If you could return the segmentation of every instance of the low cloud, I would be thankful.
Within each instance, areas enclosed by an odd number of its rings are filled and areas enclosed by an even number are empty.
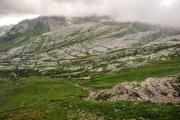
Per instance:
[[[79,16],[100,15],[108,15],[119,20],[130,21],[135,21],[146,22],[150,23],[167,25],[180,27],[180,13],[179,15],[180,7],[180,1],[178,0],[1,0],[0,3],[0,19],[4,17],[11,16],[18,16],[39,15],[48,16],[46,15],[52,16],[50,15],[72,16]]]

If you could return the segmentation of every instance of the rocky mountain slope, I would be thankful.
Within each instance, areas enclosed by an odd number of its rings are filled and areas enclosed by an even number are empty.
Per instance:
[[[91,16],[92,17],[77,18],[55,17],[41,17],[31,20],[25,20],[14,26],[0,37],[0,70],[11,70],[16,68],[24,70],[30,69],[39,71],[41,74],[65,78],[69,77],[81,79],[87,79],[91,77],[90,73],[99,73],[109,71],[118,71],[127,68],[135,68],[144,65],[153,60],[163,60],[168,59],[174,56],[179,56],[180,52],[180,30],[172,28],[169,28],[135,22],[116,22],[108,17],[104,16],[103,17]]]

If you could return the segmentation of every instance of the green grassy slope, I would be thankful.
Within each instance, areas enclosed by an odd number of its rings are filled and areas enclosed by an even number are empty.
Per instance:
[[[137,69],[130,69],[122,70],[116,73],[107,73],[101,74],[97,76],[90,80],[78,81],[80,85],[87,86],[99,89],[109,88],[114,86],[115,85],[119,83],[131,81],[141,81],[149,77],[161,77],[177,73],[180,73],[180,58],[178,57],[179,58],[174,58],[170,60],[164,61],[159,61],[153,62],[145,66],[136,68]]]
[[[161,104],[161,105],[148,102],[132,102],[128,101],[112,102],[105,102],[87,101],[80,98],[87,96],[87,91],[81,89],[73,85],[72,82],[68,81],[61,80],[36,77],[28,77],[21,81],[21,84],[15,84],[7,82],[0,82],[0,91],[4,90],[6,94],[6,100],[0,100],[0,119],[4,120],[8,119],[9,120],[25,120],[23,119],[30,120],[61,120],[72,119],[77,120],[85,118],[93,119],[101,118],[109,120],[124,119],[143,119],[141,118],[150,119],[168,119],[175,120],[180,117],[180,109],[179,105],[165,104]]]
[[[147,66],[136,68],[138,69],[124,70],[118,73],[110,74],[105,74],[98,76],[96,76],[94,80],[87,80],[77,81],[54,79],[50,78],[34,77],[27,77],[22,80],[19,85],[10,81],[0,81],[0,119],[8,119],[15,120],[19,119],[34,120],[61,120],[72,119],[77,120],[81,119],[90,118],[90,120],[95,120],[98,118],[109,120],[124,119],[143,119],[141,118],[150,119],[177,120],[180,116],[180,108],[179,104],[158,104],[147,102],[132,102],[128,101],[110,102],[100,101],[102,102],[89,101],[82,99],[88,95],[88,91],[81,89],[74,84],[80,83],[79,84],[96,88],[107,88],[117,84],[121,82],[128,81],[141,81],[148,77],[157,76],[164,76],[180,72],[180,58],[175,58],[170,60],[165,61],[153,62]]]
[[[13,36],[9,38],[4,38],[7,39],[6,42],[0,43],[0,52],[3,52],[8,50],[12,48],[18,47],[22,45],[26,44],[37,37],[37,36],[42,35],[42,34],[50,31],[50,30],[49,26],[44,24],[40,22],[38,23],[37,24],[33,31],[29,32],[26,32],[17,36]]]
[[[68,97],[72,97],[74,98],[78,97],[85,96],[87,95],[87,91],[85,91],[71,84],[67,81],[60,80],[56,79],[45,79],[38,77],[30,77],[25,79],[19,84],[15,84],[7,82],[1,82],[0,85],[1,86],[0,91],[3,91],[6,97],[6,100],[0,101],[0,119],[6,119],[10,118],[15,119],[40,119],[41,117],[48,116],[48,114],[53,114],[55,118],[55,116],[53,112],[55,108],[58,115],[57,116],[58,118],[65,117],[64,114],[64,108],[61,107],[57,108],[52,104],[52,101],[59,101],[64,99]]]

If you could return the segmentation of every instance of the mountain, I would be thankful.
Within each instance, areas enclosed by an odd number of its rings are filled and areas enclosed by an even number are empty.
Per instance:
[[[116,21],[107,16],[70,17],[56,16],[45,16],[23,21],[13,26],[7,27],[0,27],[0,120],[14,119],[31,120],[45,120],[49,119],[66,120],[121,120],[134,119],[141,120],[150,119],[148,120],[160,119],[175,120],[179,118],[180,88],[180,29],[137,22],[124,22]]]
[[[136,22],[116,22],[105,16],[101,17],[94,16],[90,17],[78,18],[54,17],[40,17],[30,20],[25,20],[14,26],[0,38],[3,42],[0,44],[1,58],[3,63],[11,59],[14,65],[21,62],[20,67],[22,69],[32,69],[38,70],[41,74],[50,75],[58,77],[67,77],[80,78],[89,76],[89,73],[111,71],[118,71],[125,68],[133,68],[138,66],[142,66],[153,60],[168,59],[173,56],[179,56],[180,51],[179,47],[180,41],[180,30],[172,28],[161,27],[159,26]],[[12,63],[0,68],[11,69],[12,67]]]
[[[16,25],[2,37],[2,39],[7,40],[14,39],[20,37],[24,35],[31,34],[41,34],[49,31],[53,31],[58,29],[62,26],[67,26],[71,24],[80,24],[90,22],[98,22],[102,20],[106,20],[110,19],[110,18],[106,16],[100,17],[94,16],[82,18],[75,18],[59,17],[56,16],[52,17],[41,17],[31,20],[25,20]]]

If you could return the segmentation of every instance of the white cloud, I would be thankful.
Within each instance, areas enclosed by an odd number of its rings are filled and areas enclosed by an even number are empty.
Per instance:
[[[111,16],[120,20],[130,20],[135,21],[148,22],[158,24],[162,24],[174,26],[179,26],[180,28],[180,13],[179,15],[180,7],[180,0],[1,0],[0,3],[0,17],[4,16],[19,15],[27,15],[31,14],[40,15],[53,15],[74,16],[88,16],[93,14],[102,15],[107,15]]]
[[[24,15],[22,16],[7,16],[0,18],[0,26],[8,25],[12,24],[16,24],[21,21],[25,19],[31,19],[39,16],[37,15]]]

